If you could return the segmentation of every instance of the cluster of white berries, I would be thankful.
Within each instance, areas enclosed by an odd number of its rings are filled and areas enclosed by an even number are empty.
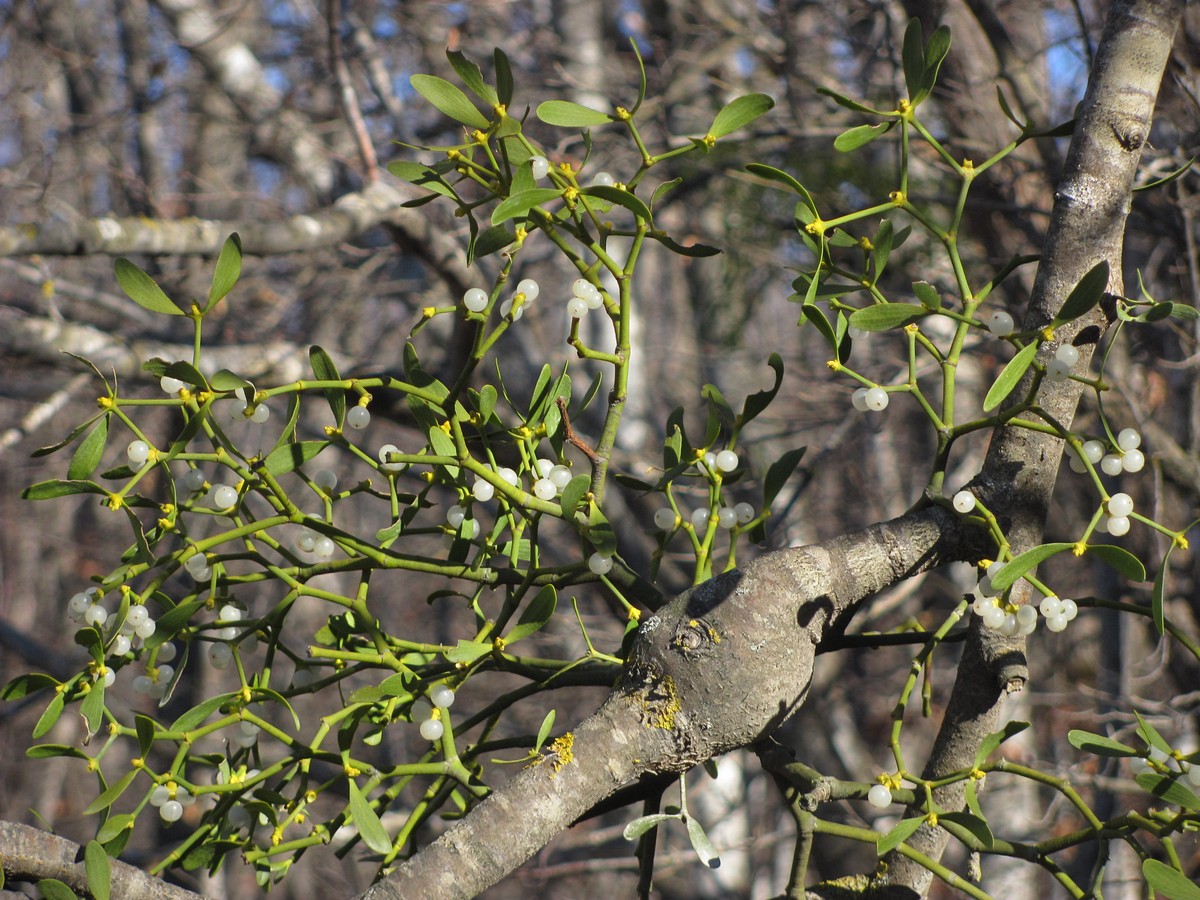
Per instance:
[[[886,409],[889,403],[889,395],[882,387],[876,386],[869,388],[861,387],[855,390],[852,395],[852,404],[856,410],[861,412],[866,411],[878,412]]]
[[[1047,363],[1045,368],[1046,376],[1050,381],[1058,383],[1064,382],[1069,379],[1072,368],[1078,361],[1080,354],[1076,347],[1067,343],[1062,343],[1056,349],[1054,358]]]
[[[223,624],[213,632],[217,640],[210,644],[207,654],[210,663],[214,668],[222,670],[228,667],[233,658],[233,642],[237,641],[241,650],[252,653],[257,647],[257,636],[251,630],[238,641],[239,629],[237,623],[243,620],[245,613],[239,606],[227,602],[219,609],[216,621]]]
[[[1053,632],[1061,632],[1078,615],[1078,607],[1075,601],[1051,595],[1044,597],[1036,608],[1030,604],[1015,606],[1001,603],[1001,593],[992,585],[992,579],[1004,566],[1003,562],[990,563],[984,576],[975,587],[972,610],[980,616],[985,626],[998,630],[1006,636],[1029,635],[1036,629],[1039,611],[1046,621],[1046,627]]]
[[[182,817],[184,807],[193,805],[196,801],[196,797],[185,788],[170,781],[168,784],[160,784],[153,788],[150,795],[150,804],[159,809],[160,816],[166,823],[173,823]]]
[[[540,293],[540,287],[535,280],[526,278],[518,282],[513,296],[502,301],[500,305],[500,316],[516,321],[523,315],[525,308],[536,300]],[[480,288],[470,288],[464,294],[462,300],[464,308],[470,312],[481,313],[486,309],[490,301],[488,293]]]
[[[233,740],[239,747],[246,749],[253,747],[257,742],[262,727],[253,722],[244,720],[238,722]],[[261,704],[256,703],[246,707],[259,716],[263,715],[263,709]]]
[[[332,538],[305,527],[300,530],[296,540],[296,545],[299,550],[305,553],[309,553],[322,560],[330,559],[334,554],[337,546]]]
[[[1141,471],[1145,464],[1145,456],[1139,448],[1142,440],[1140,433],[1134,428],[1125,428],[1118,433],[1115,447],[1110,451],[1102,441],[1095,439],[1087,440],[1082,446],[1083,457],[1093,465],[1098,464],[1105,475],[1115,476],[1123,472],[1134,473]],[[1087,466],[1070,445],[1067,445],[1067,454],[1071,470],[1080,473],[1087,471]]]
[[[1097,524],[1097,531],[1117,537],[1123,536],[1129,531],[1130,525],[1129,515],[1133,512],[1134,505],[1131,497],[1126,493],[1120,492],[1112,495],[1105,504],[1104,513]]]
[[[453,704],[455,697],[455,691],[443,683],[433,686],[429,693],[429,702],[440,711],[438,716],[432,715],[432,708],[427,719],[424,715],[419,730],[421,737],[430,742],[434,742],[440,739],[445,732],[445,727],[440,715]],[[423,709],[414,704],[414,719],[417,713],[424,713]]]
[[[603,304],[603,297],[600,291],[590,282],[583,278],[578,278],[571,283],[572,296],[567,305],[568,314],[571,318],[576,319],[584,317],[590,310],[600,308]]]
[[[468,540],[472,540],[480,534],[480,525],[477,519],[468,519],[466,510],[460,505],[456,505],[449,508],[446,515],[446,521],[456,535],[460,534]]]
[[[717,512],[717,523],[719,527],[728,530],[738,525],[745,525],[754,519],[755,511],[752,504],[742,501],[733,506],[721,506]],[[662,531],[670,531],[676,527],[678,520],[674,510],[669,506],[658,509],[655,513],[653,520],[656,528]],[[691,514],[691,521],[694,528],[701,530],[706,529],[710,515],[709,507],[699,507]]]
[[[569,483],[573,477],[571,471],[567,466],[542,458],[535,460],[531,489],[532,493],[541,500],[553,500]],[[495,485],[484,478],[477,478],[472,487],[471,494],[478,502],[487,502],[495,496]],[[503,481],[515,487],[519,484],[520,479],[515,471],[507,467],[500,467],[495,473]]]

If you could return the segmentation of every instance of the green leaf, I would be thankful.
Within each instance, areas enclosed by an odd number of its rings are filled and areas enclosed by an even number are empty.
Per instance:
[[[791,189],[805,200],[808,207],[815,215],[816,212],[815,205],[809,193],[798,180],[788,173],[774,167],[759,163],[746,164],[747,171],[769,180],[783,184]]]
[[[494,69],[497,85],[497,93],[498,101],[506,106],[511,104],[514,91],[514,82],[510,65],[507,55],[499,48],[495,48],[493,53]]]
[[[556,716],[555,710],[551,709],[545,716],[539,729],[534,747],[535,752],[539,751],[551,733]]]
[[[76,427],[63,439],[53,444],[39,448],[31,453],[31,457],[38,458],[49,455],[61,449],[74,441],[99,419],[108,416],[104,412],[85,421]]]
[[[1051,326],[1055,327],[1080,317],[1088,312],[1099,303],[1103,296],[1109,280],[1109,266],[1107,261],[1101,261],[1086,273],[1075,288],[1071,292]]]
[[[997,85],[996,91],[999,105],[1004,115],[1019,129],[1023,131],[1027,128],[1027,123],[1023,122],[1016,116],[1008,102],[1001,86]]]
[[[930,310],[936,311],[941,309],[942,302],[941,297],[937,289],[927,282],[923,281],[919,281],[912,284],[914,293],[921,305]]]
[[[562,509],[564,519],[569,521],[573,519],[577,510],[580,501],[591,488],[591,478],[587,475],[580,475],[575,477],[563,488],[560,498],[560,505]]]
[[[829,89],[825,88],[818,88],[817,93],[827,96],[834,100],[836,103],[844,108],[857,112],[878,115],[887,115],[886,111],[873,108]]]
[[[1059,542],[1040,545],[1022,553],[1007,563],[991,580],[993,588],[1001,592],[1007,589],[1021,577],[1045,560],[1057,554],[1073,548],[1075,544]]]
[[[111,893],[111,869],[109,857],[99,842],[92,840],[85,846],[85,866],[88,888],[95,900],[109,900]]]
[[[515,241],[515,232],[504,225],[493,225],[482,231],[468,247],[468,265],[478,259],[484,258],[503,249]]]
[[[643,835],[664,822],[679,819],[679,815],[662,813],[657,813],[636,818],[625,827],[622,833],[625,839],[631,841],[639,839]]]
[[[975,766],[980,767],[995,750],[1005,741],[1030,727],[1030,723],[1021,721],[1008,721],[1000,731],[991,733],[984,738],[977,751],[975,759]]]
[[[1008,362],[986,394],[982,408],[985,412],[989,412],[997,407],[1014,389],[1032,364],[1038,349],[1037,342],[1032,342],[1023,348]]]
[[[87,754],[75,747],[57,744],[40,744],[28,748],[25,752],[26,758],[35,759],[66,757],[87,760],[92,759]]]
[[[541,121],[550,125],[573,128],[587,128],[606,124],[614,120],[613,116],[573,102],[556,100],[542,102],[537,108],[536,115]]]
[[[895,242],[895,233],[893,223],[888,219],[883,219],[873,240],[872,260],[874,264],[874,273],[873,282],[877,282],[885,267]]]
[[[648,223],[652,222],[652,213],[643,201],[631,192],[625,189],[612,186],[599,185],[582,188],[579,193],[584,196],[594,196],[623,207],[631,211],[640,222]]]
[[[155,731],[155,722],[146,716],[139,714],[135,714],[135,727],[139,748],[138,756],[145,758],[149,751],[152,745]]]
[[[87,806],[84,811],[83,815],[93,815],[109,808],[128,787],[139,772],[135,769],[131,769]]]
[[[1198,157],[1193,156],[1181,166],[1174,170],[1168,174],[1150,181],[1133,189],[1135,193],[1152,190],[1170,183],[1178,179],[1190,169],[1194,164]]]
[[[81,712],[86,720],[89,733],[94,734],[99,731],[103,720],[105,693],[105,687],[103,681],[97,681],[92,684],[91,689],[81,703]]]
[[[49,687],[57,686],[61,682],[43,673],[29,673],[15,678],[0,689],[0,700],[9,701],[19,699]]]
[[[126,258],[117,258],[115,265],[115,272],[117,280],[126,294],[139,305],[150,311],[170,315],[185,315],[184,311],[169,298],[147,273]]]
[[[101,461],[105,449],[108,431],[108,417],[104,416],[97,421],[95,426],[80,443],[73,454],[68,469],[68,479],[74,481],[87,480],[93,473]]]
[[[708,130],[706,138],[718,139],[743,127],[763,115],[775,106],[774,100],[766,94],[752,93],[736,98],[721,109],[717,114]]]
[[[763,509],[768,510],[781,489],[792,474],[806,452],[806,447],[788,450],[772,463],[767,472],[763,484]]]
[[[1135,582],[1143,582],[1147,580],[1147,572],[1144,565],[1134,555],[1123,549],[1114,545],[1089,545],[1087,549],[1088,553],[1095,556],[1128,579]]]
[[[715,419],[723,428],[732,429],[735,422],[735,415],[730,405],[718,388],[711,384],[705,384],[702,388],[701,395],[707,401],[710,419]],[[706,444],[711,444],[716,435],[706,441]]]
[[[968,831],[979,843],[982,849],[990,849],[994,843],[994,836],[985,819],[964,811],[953,811],[939,814],[938,818],[939,823],[950,822]]]
[[[1168,756],[1172,755],[1174,750],[1151,723],[1142,717],[1135,709],[1134,714],[1138,723],[1137,732],[1149,746]]]
[[[434,194],[457,199],[457,195],[453,188],[443,180],[442,171],[437,167],[431,167],[420,163],[404,160],[398,160],[389,163],[386,168],[394,176],[406,182],[432,191]],[[431,195],[426,199],[434,199]]]
[[[557,601],[557,593],[553,585],[546,585],[534,598],[522,613],[517,624],[509,632],[505,637],[506,644],[510,644],[540,630],[555,612]]]
[[[235,231],[224,242],[215,267],[207,305],[205,311],[211,309],[230,292],[239,280],[242,268],[242,247],[239,234]]]
[[[890,330],[909,323],[909,322],[928,314],[928,308],[918,304],[896,303],[885,303],[870,306],[856,311],[849,316],[849,324],[864,331],[879,332]]]
[[[210,697],[186,712],[174,721],[168,730],[173,731],[189,731],[203,723],[206,718],[220,707],[233,701],[239,697],[241,693],[225,693]]]
[[[1142,862],[1143,876],[1152,889],[1162,894],[1169,900],[1200,900],[1200,887],[1183,873],[1158,860],[1147,859]]]
[[[23,499],[34,500],[54,499],[65,496],[77,494],[97,494],[103,496],[108,496],[109,492],[92,482],[75,480],[70,481],[58,480],[53,480],[37,483],[23,490],[20,495]]]
[[[806,302],[802,307],[802,314],[805,319],[813,324],[833,350],[837,353],[838,345],[837,337],[833,326],[820,307],[811,302]]]
[[[599,554],[609,556],[615,555],[617,548],[617,540],[613,528],[599,507],[593,503],[590,507],[589,520],[587,525],[583,530],[583,534]]]
[[[310,366],[317,381],[342,381],[341,377],[333,360],[323,348],[317,345],[312,345],[309,349]],[[327,388],[323,393],[331,409],[336,427],[341,428],[344,422],[346,407],[346,395],[344,390],[333,388]]]
[[[36,885],[41,894],[42,900],[79,900],[78,896],[68,885],[57,879],[40,879]]]
[[[263,465],[268,472],[276,476],[298,469],[329,446],[330,441],[306,441],[286,444],[271,452],[263,461]]]
[[[455,647],[443,654],[450,663],[464,663],[468,664],[491,652],[493,645],[489,642],[479,642],[460,639]]]
[[[935,85],[941,66],[949,52],[951,45],[951,33],[948,27],[943,25],[938,27],[931,36],[923,55],[923,69],[920,85],[916,95],[913,99],[913,103],[919,103],[929,95]]]
[[[525,217],[531,209],[545,203],[561,198],[561,191],[553,188],[536,188],[512,195],[498,205],[493,212],[491,220],[493,225],[497,225],[511,219]]]
[[[353,778],[348,778],[349,794],[349,806],[352,820],[364,842],[373,852],[385,854],[392,849],[392,842],[379,818]]]
[[[754,419],[769,406],[776,396],[781,386],[784,374],[784,369],[781,357],[777,352],[771,352],[767,363],[774,373],[774,383],[772,387],[766,390],[762,390],[748,395],[743,405],[740,421],[743,426]]]
[[[1176,546],[1173,540],[1167,548],[1155,577],[1152,593],[1152,616],[1156,629],[1160,635],[1165,634],[1165,616],[1164,607],[1169,558]],[[1188,530],[1197,523],[1193,522],[1188,526]]]
[[[918,18],[912,18],[908,22],[903,39],[902,50],[902,62],[906,87],[909,99],[915,103],[923,81],[925,66],[924,42],[922,25]]]
[[[1145,772],[1135,776],[1136,783],[1145,790],[1161,800],[1188,810],[1200,811],[1200,797],[1188,787],[1179,780],[1178,774],[1172,775],[1164,775],[1154,772]]]
[[[876,124],[855,126],[839,134],[835,139],[833,143],[835,150],[845,153],[850,152],[868,144],[889,131],[893,126],[894,122],[885,122]]]
[[[487,129],[490,121],[478,110],[467,96],[457,87],[444,79],[432,75],[416,74],[410,77],[410,85],[432,105],[447,116],[469,126],[479,129]]]
[[[466,86],[482,100],[491,106],[494,106],[500,102],[496,91],[484,81],[482,73],[478,65],[468,60],[460,51],[447,49],[446,54],[448,59],[455,71]]]
[[[1076,748],[1097,756],[1117,758],[1126,758],[1139,757],[1143,754],[1136,749],[1113,739],[1100,735],[1077,729],[1073,729],[1068,732],[1068,742]]]
[[[897,847],[916,832],[925,821],[923,815],[918,817],[902,819],[888,832],[879,839],[876,846],[877,855],[881,857]]]
[[[649,206],[653,210],[661,199],[677,186],[683,183],[682,176],[660,184],[653,190]]]
[[[689,815],[684,820],[693,849],[704,864],[713,869],[720,867],[720,860],[717,851],[698,820],[694,817]]]
[[[720,254],[722,252],[719,248],[699,243],[695,243],[686,245],[680,244],[663,231],[657,230],[648,233],[649,237],[655,240],[674,253],[689,258],[704,258]]]
[[[107,844],[115,838],[132,830],[136,816],[130,812],[125,814],[113,815],[108,817],[98,830],[95,839],[102,844]]]
[[[32,737],[36,739],[40,738],[50,730],[62,714],[65,704],[65,698],[63,693],[57,693],[39,718],[32,732]]]

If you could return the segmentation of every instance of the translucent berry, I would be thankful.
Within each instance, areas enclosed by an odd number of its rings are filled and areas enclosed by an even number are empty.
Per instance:
[[[533,491],[536,497],[542,500],[552,500],[557,494],[558,490],[554,483],[549,478],[538,478],[533,485]]]
[[[1012,316],[1005,311],[993,311],[985,320],[988,328],[991,333],[998,337],[1002,337],[1012,334],[1015,328],[1015,322]]]
[[[427,719],[421,723],[419,730],[421,737],[430,742],[439,740],[444,734],[444,726],[441,719]]]
[[[1126,493],[1121,492],[1112,495],[1106,504],[1106,508],[1110,516],[1117,517],[1124,517],[1129,515],[1133,510],[1134,506],[1132,498]]]
[[[1128,452],[1140,447],[1142,439],[1140,434],[1136,429],[1130,428],[1125,428],[1120,431],[1117,437],[1117,447],[1123,451]]]
[[[568,315],[574,319],[582,318],[588,312],[589,308],[585,301],[577,297],[573,297],[568,301],[567,306]]]
[[[615,184],[615,180],[611,174],[604,171],[602,171],[595,174],[591,180],[591,186],[612,186]]]
[[[1121,456],[1114,454],[1108,454],[1103,457],[1100,464],[1101,470],[1106,474],[1112,476],[1119,475],[1123,470],[1123,464]]]
[[[1010,637],[1016,635],[1020,630],[1020,625],[1014,613],[1005,613],[1003,621],[999,628],[1002,634]]]
[[[130,607],[126,616],[126,622],[136,628],[136,626],[143,623],[149,619],[149,612],[144,606],[136,605]]]
[[[721,528],[726,529],[732,529],[738,522],[738,517],[734,507],[724,506],[718,510],[718,523]]]
[[[560,491],[565,488],[572,478],[571,470],[567,467],[563,465],[553,465],[546,476],[556,487]]]
[[[72,596],[68,603],[68,611],[71,616],[81,619],[88,609],[94,602],[92,595],[81,592]]]
[[[1024,627],[1037,621],[1038,611],[1036,608],[1030,605],[1023,605],[1017,609],[1016,617],[1019,624]]]
[[[540,289],[538,284],[535,280],[526,278],[520,281],[516,286],[516,292],[525,294],[525,302],[531,303],[539,297]]]
[[[160,808],[169,800],[171,799],[170,790],[166,785],[157,785],[152,789],[149,802],[152,806]]]
[[[655,512],[653,520],[656,528],[663,531],[671,530],[675,526],[677,519],[675,512],[669,507],[664,507],[659,509]]]
[[[524,303],[515,307],[512,298],[503,300],[500,306],[500,315],[505,318],[510,318],[515,322],[521,318],[525,310]]]
[[[338,479],[336,473],[327,469],[321,469],[316,472],[313,480],[319,487],[328,492],[332,492],[336,487]]]
[[[213,667],[217,669],[224,669],[229,665],[232,660],[232,650],[227,643],[213,643],[208,650],[208,658]]]
[[[1117,517],[1111,516],[1106,521],[1107,532],[1114,537],[1119,537],[1127,534],[1130,528],[1130,522],[1129,518],[1121,516]]]
[[[380,468],[386,472],[398,472],[404,467],[404,463],[389,461],[392,456],[401,452],[397,446],[393,444],[385,444],[378,450],[378,457],[381,463]]]
[[[1063,608],[1062,601],[1056,596],[1051,595],[1043,598],[1039,604],[1039,611],[1047,618],[1062,614]]]
[[[547,478],[551,469],[555,466],[552,460],[544,458],[536,458],[534,465],[534,471],[537,473],[538,477]]]
[[[1046,376],[1051,382],[1060,383],[1067,381],[1070,375],[1071,367],[1061,360],[1056,358],[1049,361],[1046,365]]]
[[[983,621],[986,626],[995,629],[1003,626],[1005,619],[1005,614],[1004,610],[994,604],[984,610],[983,617]]]
[[[310,529],[306,528],[302,528],[297,536],[296,543],[298,549],[306,553],[310,553],[313,551],[318,535]]]
[[[449,525],[456,530],[459,528],[466,517],[466,513],[462,506],[455,505],[449,508],[446,515],[446,520]]]
[[[1145,463],[1145,455],[1139,450],[1135,449],[1131,449],[1124,452],[1121,457],[1122,467],[1125,472],[1134,473],[1141,471],[1144,467]]]
[[[172,823],[180,819],[183,811],[183,806],[178,800],[168,800],[160,806],[160,815],[165,822]]]
[[[864,400],[868,410],[878,412],[884,410],[888,405],[889,401],[889,397],[887,393],[883,388],[878,387],[874,387],[867,390]]]
[[[463,296],[463,305],[468,311],[475,312],[481,312],[487,307],[489,300],[488,293],[479,288],[471,288],[466,291]]]
[[[222,621],[234,622],[241,621],[243,617],[243,610],[239,607],[233,604],[224,604],[218,612],[218,619]]]
[[[974,510],[976,501],[974,495],[965,489],[955,494],[952,501],[955,510],[961,513],[965,514]]]
[[[1050,631],[1056,633],[1062,632],[1068,626],[1068,620],[1061,614],[1051,616],[1046,618],[1046,628]]]
[[[717,453],[715,461],[717,469],[725,473],[733,472],[737,467],[739,463],[737,452],[727,449]]]
[[[852,325],[847,328],[847,335],[853,340],[860,340],[865,338],[871,333],[863,329]]]
[[[885,786],[881,784],[876,784],[871,787],[868,792],[867,799],[870,805],[876,808],[883,809],[890,805],[892,801],[891,791]]]
[[[94,604],[87,609],[83,616],[84,622],[88,625],[103,626],[108,618],[108,613],[106,609],[98,604]]]
[[[127,446],[127,457],[132,466],[140,466],[148,460],[150,453],[150,447],[145,441],[139,440],[134,440]]]
[[[164,375],[160,379],[160,387],[162,391],[170,395],[176,395],[181,390],[185,388],[185,383],[173,377]]]
[[[1085,442],[1082,446],[1084,454],[1089,461],[1094,464],[1099,463],[1104,455],[1104,446],[1102,442],[1098,440],[1093,439]]]
[[[708,508],[703,507],[695,509],[691,515],[691,520],[693,527],[699,531],[706,530],[710,513]]]
[[[336,545],[332,538],[322,535],[315,540],[313,552],[319,559],[328,559],[332,557],[336,550]]]
[[[472,494],[477,501],[482,502],[486,502],[492,499],[495,493],[495,488],[491,483],[479,478],[474,484],[472,490]]]
[[[864,412],[868,410],[866,400],[867,388],[861,387],[854,391],[851,398],[853,407],[860,412]]]
[[[613,564],[613,560],[611,556],[602,555],[601,553],[595,551],[588,559],[588,567],[594,574],[603,575],[611,571]]]
[[[227,509],[233,506],[237,502],[238,496],[237,489],[229,485],[221,484],[216,484],[212,486],[210,494],[214,508],[219,509]]]
[[[1075,452],[1073,448],[1068,445],[1066,449],[1070,468],[1074,472],[1079,473],[1083,473],[1087,471],[1086,465],[1081,457]]]
[[[585,300],[592,294],[596,294],[599,292],[594,285],[586,279],[582,278],[578,278],[573,281],[571,287],[573,296]]]
[[[545,157],[540,155],[531,157],[530,161],[531,167],[531,173],[534,180],[540,180],[546,177],[549,171],[550,163]]]
[[[516,472],[512,469],[508,467],[503,467],[497,470],[497,474],[500,478],[512,486],[516,486],[519,482],[519,478]]]
[[[1069,368],[1073,367],[1078,361],[1080,354],[1078,349],[1074,345],[1063,343],[1055,350],[1055,359],[1064,363]]]
[[[177,649],[174,643],[168,642],[159,645],[157,659],[160,662],[170,662],[176,658],[177,654]]]
[[[269,419],[270,413],[269,407],[265,403],[261,403],[254,407],[249,417],[251,422],[258,424],[263,424]]]
[[[1078,607],[1076,601],[1069,599],[1063,599],[1061,602],[1061,614],[1069,621],[1073,621],[1076,617],[1078,613]]]
[[[358,430],[366,428],[370,421],[371,416],[369,410],[365,407],[357,405],[350,408],[346,414],[346,423],[350,428]]]
[[[186,473],[183,478],[184,487],[191,492],[199,491],[203,489],[205,482],[205,477],[202,471],[197,468],[193,468]]]
[[[734,508],[737,518],[738,523],[744,525],[748,523],[754,519],[756,514],[754,506],[748,502],[743,501],[736,504]]]
[[[455,697],[455,691],[448,686],[443,684],[438,684],[431,689],[430,694],[430,699],[434,705],[440,708],[449,708],[453,704]]]
[[[130,652],[132,644],[130,637],[122,634],[117,636],[113,641],[109,651],[112,656],[120,657]]]

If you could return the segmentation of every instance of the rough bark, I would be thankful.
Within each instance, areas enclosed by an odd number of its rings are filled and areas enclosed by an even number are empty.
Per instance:
[[[89,896],[82,847],[70,841],[25,825],[0,821],[0,863],[9,883],[53,878],[63,882],[81,895]],[[127,900],[198,900],[200,895],[164,882],[136,867],[111,860],[111,896]]]
[[[645,772],[680,772],[723,752],[764,739],[805,700],[818,643],[842,625],[860,601],[886,586],[925,569],[978,554],[977,535],[962,528],[961,520],[937,506],[815,545],[770,554],[682,593],[641,626],[621,684],[609,700],[573,734],[570,759],[560,756],[528,770],[497,790],[459,824],[362,896],[363,900],[470,898],[508,874],[591,807]]]
[[[1024,328],[1045,328],[1082,276],[1098,262],[1107,260],[1110,266],[1109,292],[1121,294],[1121,248],[1140,151],[1149,134],[1156,96],[1183,7],[1181,0],[1125,0],[1111,8],[1068,155]],[[1024,685],[1024,641],[1007,640],[975,623],[969,637],[943,723],[923,775],[931,778],[972,765],[980,740],[999,726],[1004,695]],[[1015,554],[1040,544],[1062,451],[1060,439],[1023,429],[999,429],[989,450],[979,483],[991,509],[997,510]],[[900,898],[925,896],[933,874],[897,852],[887,857],[880,895]],[[1099,307],[1092,314],[1060,330],[1042,352],[1048,358],[1060,341],[1072,341],[1089,360],[1106,323]],[[1059,386],[1045,382],[1038,399],[1044,409],[1068,428],[1083,386],[1071,380]],[[950,837],[944,829],[924,827],[907,842],[925,855],[938,860]],[[936,801],[946,809],[962,809],[962,787],[957,785],[935,795]]]

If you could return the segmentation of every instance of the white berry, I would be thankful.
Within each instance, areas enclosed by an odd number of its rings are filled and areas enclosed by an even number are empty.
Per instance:
[[[463,296],[463,305],[468,311],[475,312],[481,312],[487,307],[489,300],[488,294],[483,290],[479,288],[471,288],[466,291]]]
[[[717,469],[726,473],[734,471],[737,467],[739,463],[737,452],[727,449],[717,453],[715,461]]]
[[[721,528],[726,529],[732,529],[738,522],[738,517],[734,507],[724,506],[718,512],[718,523]]]
[[[338,480],[336,473],[327,469],[321,469],[316,472],[313,480],[319,487],[328,492],[332,492],[336,486]]]
[[[197,468],[192,468],[183,476],[183,482],[184,486],[188,491],[195,492],[203,489],[205,482],[205,477],[202,471]]]
[[[656,528],[663,531],[671,530],[675,525],[677,520],[675,512],[669,507],[664,507],[659,509],[655,512],[653,520]]]
[[[1070,344],[1062,344],[1056,349],[1055,358],[1063,363],[1069,368],[1073,367],[1079,359],[1080,354],[1078,349],[1074,346]]]
[[[550,469],[546,476],[559,490],[563,490],[572,479],[571,470],[567,467],[563,465],[554,465]]]
[[[867,799],[871,806],[882,809],[890,805],[892,801],[891,791],[885,786],[881,784],[876,784],[871,787],[868,792]]]
[[[348,410],[346,414],[346,424],[353,429],[360,430],[365,428],[369,424],[371,416],[369,410],[365,407],[356,405]]]
[[[258,424],[263,424],[268,420],[270,413],[269,407],[264,403],[253,408],[249,417],[251,422]]]
[[[444,726],[441,720],[431,718],[422,722],[419,730],[421,737],[430,742],[439,740],[444,734]]]
[[[170,662],[176,658],[177,654],[177,649],[173,643],[165,642],[159,646],[157,658],[158,662]]]
[[[540,288],[537,282],[532,279],[523,279],[516,285],[516,292],[525,295],[525,302],[530,303],[537,299],[540,292]]]
[[[145,441],[139,440],[135,440],[130,443],[127,448],[127,456],[130,463],[135,466],[139,466],[146,462],[150,454],[150,447]]]
[[[480,502],[486,502],[492,499],[495,493],[495,488],[491,483],[479,478],[474,484],[472,489],[472,493],[475,499]]]
[[[1145,456],[1140,450],[1134,449],[1130,449],[1125,451],[1121,457],[1122,467],[1125,472],[1131,473],[1135,473],[1142,470],[1145,464]]]
[[[519,482],[519,478],[516,472],[512,469],[508,467],[502,467],[497,472],[498,476],[503,480],[512,486],[516,486]]]
[[[1043,616],[1047,618],[1062,614],[1063,606],[1062,601],[1056,596],[1051,595],[1043,598],[1039,604],[1039,609]]]
[[[1117,517],[1110,516],[1106,522],[1107,533],[1115,537],[1119,537],[1127,534],[1130,528],[1130,522],[1129,518],[1121,516]]]
[[[955,494],[952,501],[955,510],[964,514],[971,512],[975,507],[975,498],[973,494],[965,489]]]
[[[208,650],[208,656],[211,664],[217,669],[224,669],[229,665],[232,660],[232,650],[226,643],[213,643]]]
[[[1121,456],[1114,454],[1108,454],[1103,457],[1100,464],[1101,469],[1106,475],[1115,476],[1119,474],[1123,471],[1123,464]]]
[[[1140,434],[1136,429],[1130,428],[1125,428],[1120,431],[1117,437],[1117,446],[1123,451],[1127,452],[1138,448],[1141,444],[1142,439]]]
[[[1012,334],[1015,328],[1015,321],[1011,315],[1005,311],[993,311],[986,319],[987,327],[992,334],[998,337],[1003,337]]]
[[[568,301],[567,306],[568,315],[574,319],[582,318],[588,312],[589,308],[585,301],[577,297],[573,297]]]
[[[546,478],[538,478],[533,485],[533,492],[539,499],[548,501],[553,499],[557,495],[558,489],[552,480]]]
[[[1073,621],[1076,617],[1078,613],[1078,607],[1076,601],[1069,599],[1063,599],[1061,602],[1061,614],[1065,617],[1067,621]]]
[[[166,394],[175,395],[187,385],[183,382],[170,376],[163,375],[160,379],[160,387]]]
[[[215,509],[227,509],[233,506],[237,502],[238,494],[237,489],[229,485],[221,484],[216,484],[212,486],[210,494]]]
[[[588,562],[589,569],[595,574],[600,575],[606,574],[612,570],[613,566],[613,558],[596,552],[589,557]]]
[[[540,180],[546,177],[549,171],[550,163],[545,157],[540,155],[531,157],[530,161],[532,177],[536,180]]]
[[[108,616],[108,612],[101,606],[97,604],[89,607],[85,612],[83,617],[84,621],[87,625],[103,626],[107,620]]]
[[[446,520],[449,525],[456,530],[459,528],[466,517],[466,513],[462,506],[455,505],[449,508],[446,515]]]
[[[886,391],[880,387],[874,387],[867,390],[864,400],[868,409],[877,412],[884,410],[889,405],[889,397]]]
[[[1085,442],[1082,446],[1084,455],[1091,463],[1095,464],[1100,462],[1104,455],[1104,446],[1102,442],[1098,440],[1093,439]]]
[[[590,182],[594,186],[612,186],[615,184],[615,180],[611,174],[604,171],[602,171],[595,174]]]
[[[755,519],[755,509],[753,505],[748,502],[743,501],[736,504],[734,508],[737,518],[738,523],[744,525]]]
[[[182,804],[176,800],[168,800],[160,806],[160,815],[165,822],[171,823],[180,819],[182,815],[183,809]]]
[[[695,529],[702,531],[706,529],[710,513],[709,509],[705,508],[698,508],[691,514],[691,521]]]
[[[397,446],[393,444],[385,444],[378,450],[378,457],[381,463],[380,468],[386,472],[399,472],[403,467],[403,463],[389,461],[392,456],[401,452]]]
[[[448,708],[453,704],[455,697],[455,691],[446,685],[440,684],[433,687],[430,693],[430,699],[434,705],[440,708]]]
[[[1057,383],[1062,383],[1069,379],[1071,367],[1063,361],[1057,358],[1049,361],[1046,365],[1046,377],[1051,381]]]
[[[336,549],[336,544],[329,536],[321,536],[315,541],[313,551],[316,556],[321,559],[328,559],[332,557]]]
[[[1117,517],[1127,517],[1133,510],[1134,506],[1132,498],[1126,493],[1121,492],[1112,495],[1106,505],[1107,510],[1110,516]]]
[[[864,412],[868,410],[866,400],[867,388],[861,387],[854,391],[851,398],[853,407],[860,412]]]
[[[1002,627],[1005,621],[1006,612],[998,606],[994,605],[985,609],[983,615],[984,624],[988,627],[994,629]]]
[[[1048,630],[1055,633],[1062,632],[1069,623],[1065,616],[1060,614],[1051,616],[1046,619],[1046,626]]]

